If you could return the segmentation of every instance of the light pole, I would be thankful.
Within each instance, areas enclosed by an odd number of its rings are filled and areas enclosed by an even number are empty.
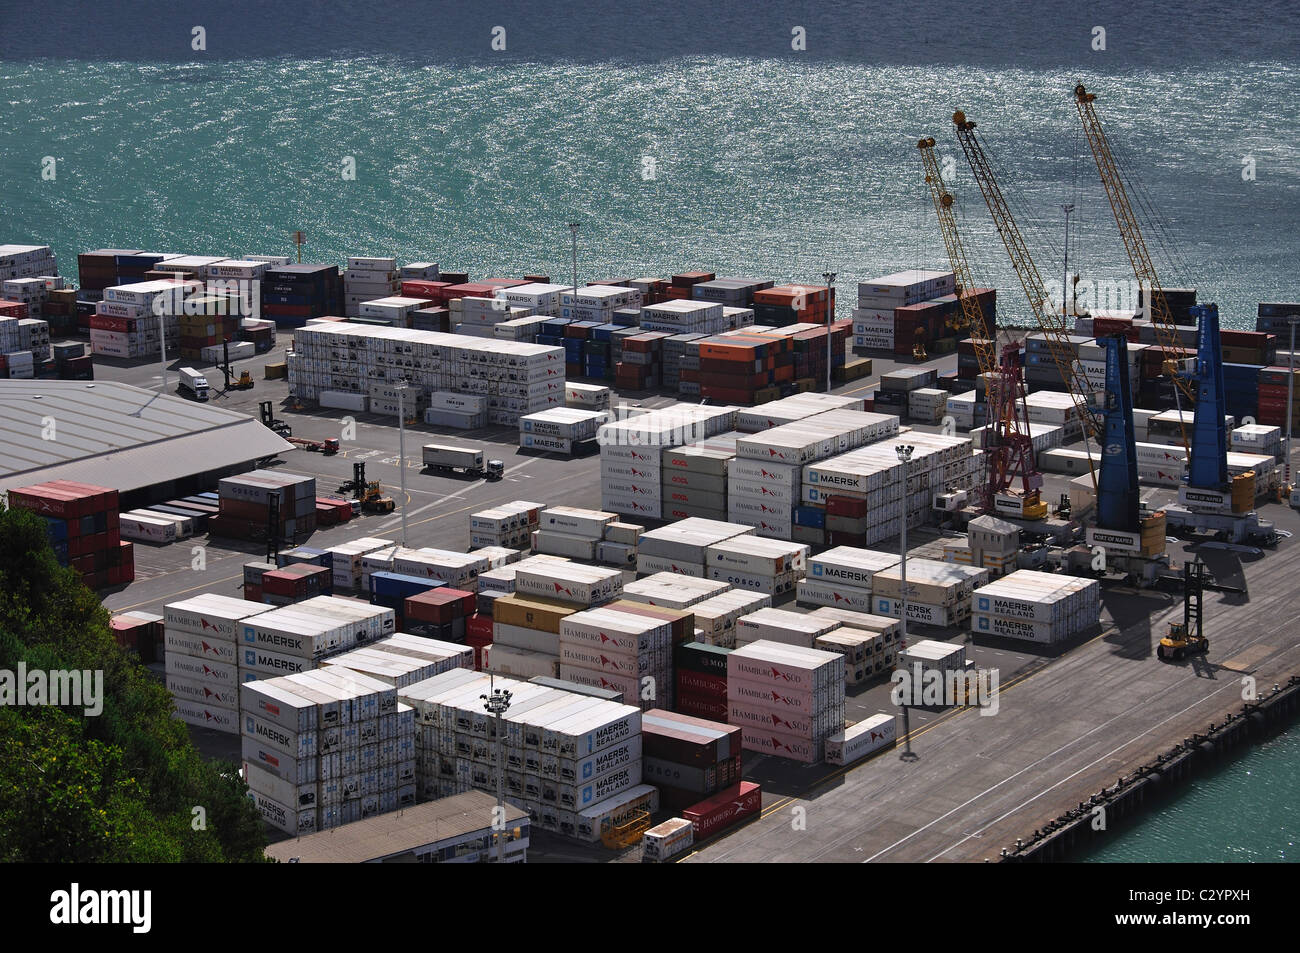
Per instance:
[[[1062,318],[1068,316],[1068,305],[1067,290],[1069,286],[1068,275],[1068,264],[1069,218],[1075,207],[1073,203],[1066,203],[1061,206],[1065,216],[1065,238],[1062,295]]]
[[[480,694],[486,711],[495,716],[496,733],[497,737],[496,793],[497,813],[492,825],[496,835],[497,863],[504,863],[504,842],[506,825],[505,820],[504,781],[505,761],[502,717],[510,706],[512,694],[509,690],[493,688],[490,694]]]
[[[826,387],[827,393],[830,393],[832,384],[832,325],[834,318],[834,301],[833,286],[838,273],[832,272],[826,272],[822,275],[827,284],[828,297],[827,308],[827,358]]]
[[[577,234],[581,223],[577,222],[570,222],[567,227],[571,230],[572,244],[572,255],[573,271],[572,269],[573,283],[574,305],[577,305],[576,299],[577,293]]]
[[[907,545],[907,503],[908,491],[907,474],[908,464],[914,452],[914,445],[896,445],[895,449],[902,466],[902,475],[903,498],[900,531],[901,578],[900,587],[901,602],[899,655],[906,648],[907,640],[908,584],[906,570],[908,550]],[[904,757],[911,757],[910,740],[910,724],[908,706],[905,699],[903,707],[905,752]],[[914,696],[920,686],[912,685],[910,694]]]
[[[410,382],[404,378],[397,383],[395,388],[399,397],[399,456],[400,484],[402,496],[401,507],[401,547],[407,547],[407,504],[404,444],[405,412],[404,405],[404,397]]]
[[[1291,447],[1292,425],[1292,403],[1294,396],[1295,348],[1296,326],[1300,321],[1300,317],[1289,317],[1288,322],[1290,329],[1290,340],[1286,436],[1285,447],[1285,458],[1284,481],[1289,494],[1291,485]]]

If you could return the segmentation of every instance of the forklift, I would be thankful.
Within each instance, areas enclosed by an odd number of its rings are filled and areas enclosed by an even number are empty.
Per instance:
[[[284,420],[274,417],[272,400],[259,401],[261,423],[274,432],[282,436],[287,437],[292,435],[292,429]]]
[[[389,513],[395,511],[395,501],[390,497],[384,495],[379,481],[366,481],[364,460],[353,463],[353,479],[345,482],[339,486],[337,492],[354,494],[364,512]]]
[[[228,346],[231,338],[224,338],[223,343],[223,361],[217,368],[223,372],[225,380],[225,391],[234,390],[248,390],[254,388],[255,382],[248,370],[243,370],[235,381],[231,379],[233,372],[230,365]]]
[[[1209,642],[1203,631],[1202,622],[1202,598],[1205,587],[1205,565],[1198,557],[1191,562],[1185,564],[1183,569],[1184,617],[1182,622],[1171,622],[1166,636],[1162,638],[1157,648],[1157,658],[1166,661],[1182,661],[1186,656],[1208,653]]]

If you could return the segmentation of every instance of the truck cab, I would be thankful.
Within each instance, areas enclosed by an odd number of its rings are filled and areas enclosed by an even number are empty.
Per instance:
[[[179,385],[182,390],[189,393],[195,400],[204,401],[209,400],[209,384],[204,376],[192,368],[182,366],[179,370]]]

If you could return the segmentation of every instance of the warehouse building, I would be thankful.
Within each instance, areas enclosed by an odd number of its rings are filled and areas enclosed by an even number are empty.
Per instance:
[[[212,488],[221,477],[247,471],[259,460],[294,448],[248,415],[113,381],[61,381],[43,380],[0,380],[0,490],[59,480],[87,483],[117,489],[123,511]]]
[[[471,791],[273,844],[266,849],[266,856],[281,862],[322,863],[471,863],[496,861],[496,849],[492,842],[492,820],[497,801],[484,791]],[[526,862],[530,825],[528,813],[508,804],[504,806],[507,840],[503,852],[507,863]]]

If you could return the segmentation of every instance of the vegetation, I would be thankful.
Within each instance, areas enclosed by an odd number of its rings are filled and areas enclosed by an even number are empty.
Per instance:
[[[205,761],[190,742],[185,724],[172,717],[171,695],[135,658],[114,644],[106,611],[74,570],[59,566],[47,541],[44,519],[24,510],[6,510],[0,502],[0,669],[16,673],[21,662],[27,669],[103,671],[103,711],[98,717],[85,717],[81,709],[40,706],[0,706],[0,861],[178,862],[260,861],[266,840],[259,817],[233,764],[215,765]]]

